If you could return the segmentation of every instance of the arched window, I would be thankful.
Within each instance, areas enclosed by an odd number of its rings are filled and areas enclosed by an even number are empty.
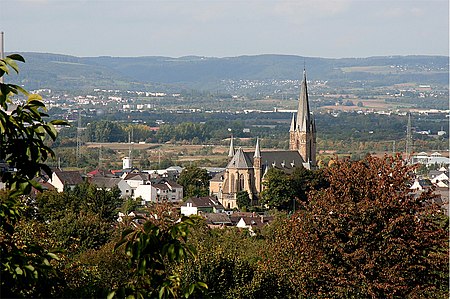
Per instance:
[[[232,173],[230,176],[230,191],[231,193],[235,192],[235,183],[234,176]]]
[[[243,191],[244,189],[244,176],[242,173],[239,177],[239,191]]]

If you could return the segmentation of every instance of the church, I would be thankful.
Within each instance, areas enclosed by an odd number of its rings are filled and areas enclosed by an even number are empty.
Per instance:
[[[265,175],[270,168],[276,168],[282,170],[287,173],[291,173],[295,167],[303,166],[308,169],[316,169],[316,130],[315,121],[310,112],[307,88],[306,72],[304,69],[299,99],[297,114],[293,114],[290,126],[289,137],[289,150],[272,150],[268,151],[262,150],[258,139],[257,139],[254,151],[245,151],[241,148],[235,149],[232,137],[228,154],[229,162],[224,172],[217,175],[210,181],[210,193],[216,196],[226,209],[230,209],[237,208],[236,199],[237,193],[241,191],[247,191],[253,204],[258,202],[259,195],[263,188],[262,183]]]

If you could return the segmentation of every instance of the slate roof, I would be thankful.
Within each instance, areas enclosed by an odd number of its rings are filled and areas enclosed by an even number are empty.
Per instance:
[[[124,180],[139,180],[148,181],[150,177],[148,173],[144,173],[140,172],[142,173],[129,173],[125,176]]]
[[[233,157],[229,163],[227,167],[228,168],[248,169],[253,167],[252,157],[248,157],[250,156],[241,149],[243,148],[238,148],[238,149]]]
[[[224,177],[224,175],[225,171],[223,171],[221,172],[216,174],[210,181],[221,182],[223,181]]]
[[[170,187],[171,188],[182,188],[184,187],[179,184],[173,181],[166,181],[166,185],[167,183]]]
[[[108,177],[116,177],[111,171],[102,169],[97,169],[87,173],[88,178],[89,177]]]
[[[55,171],[55,175],[59,178],[64,185],[75,185],[83,183],[83,180],[81,174],[77,171]]]
[[[112,188],[116,186],[118,186],[119,182],[123,179],[119,178],[102,177],[98,177],[94,176],[91,180],[91,183],[99,187],[104,188]]]
[[[310,131],[310,124],[311,126],[310,117],[310,113],[308,96],[307,89],[306,71],[303,72],[304,77],[301,83],[301,90],[299,98],[299,104],[298,108],[296,125],[299,131],[308,132]]]
[[[289,151],[261,151],[261,164],[266,167],[277,168],[285,171],[286,172],[292,172],[295,167],[301,167],[305,161],[304,161],[299,152],[295,150]]]
[[[206,218],[207,225],[208,224],[218,225],[222,224],[227,225],[231,225],[232,223],[229,216],[225,213],[206,213],[202,215]]]
[[[205,197],[192,197],[187,200],[183,205],[183,206],[187,206],[187,203],[192,203],[192,206],[197,208],[202,207],[215,207],[220,209],[224,209],[223,205],[217,200],[215,196],[207,196]]]
[[[272,222],[274,218],[273,216],[256,216],[252,217],[245,216],[239,218],[243,220],[247,226],[257,227],[261,227]]]
[[[168,186],[165,184],[152,184],[153,187],[157,189],[164,190],[168,190],[170,189],[169,186]]]
[[[283,151],[260,151],[261,159],[261,164],[264,172],[266,168],[276,168],[282,170],[287,173],[291,173],[294,169],[294,168],[303,166],[304,162],[305,162],[298,151],[294,150],[287,150]],[[245,152],[241,150],[241,152],[238,151],[228,165],[229,168],[253,168],[254,158],[254,152]],[[220,176],[216,176],[212,179],[216,181],[221,181]]]
[[[445,172],[436,170],[431,170],[428,175],[430,178],[434,178],[442,174],[442,173],[446,173]]]

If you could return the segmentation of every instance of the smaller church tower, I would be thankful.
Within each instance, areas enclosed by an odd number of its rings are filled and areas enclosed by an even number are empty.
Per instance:
[[[233,157],[235,153],[234,143],[234,139],[232,134],[231,136],[230,145],[228,155],[228,160],[231,160]]]
[[[260,149],[259,138],[257,138],[257,139],[254,156],[253,157],[254,179],[254,186],[256,190],[255,190],[258,195],[261,191],[261,177],[262,179],[261,170],[261,153]]]

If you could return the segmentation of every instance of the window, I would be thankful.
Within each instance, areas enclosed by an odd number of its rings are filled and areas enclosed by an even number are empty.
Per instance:
[[[239,190],[237,191],[243,191],[244,189],[244,176],[242,173],[239,177]]]

